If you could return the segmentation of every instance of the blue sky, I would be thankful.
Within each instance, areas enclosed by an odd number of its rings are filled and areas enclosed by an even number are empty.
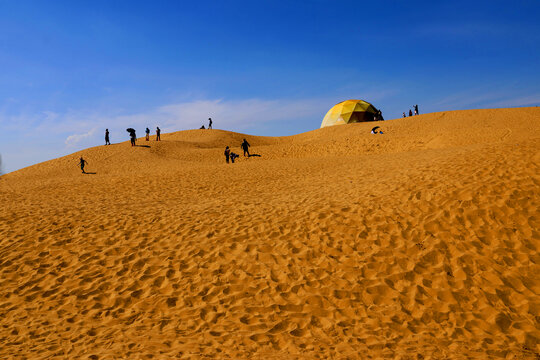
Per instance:
[[[381,109],[386,119],[395,118],[418,102],[422,113],[448,110],[540,105],[540,2],[536,0],[508,2],[504,1],[233,1],[0,1],[0,149],[4,173],[88,147],[102,144],[104,128],[110,128],[112,142],[127,141],[126,127],[136,127],[139,137],[147,125],[153,130],[158,126],[167,132],[200,127],[211,116],[215,127],[259,135],[289,135],[318,128],[326,111],[337,102],[352,98],[365,99]]]

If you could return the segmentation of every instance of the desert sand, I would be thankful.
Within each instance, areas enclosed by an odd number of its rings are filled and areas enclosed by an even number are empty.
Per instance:
[[[0,358],[43,359],[166,359],[175,358],[286,359],[381,358],[414,359],[473,358],[538,359],[540,355],[540,246],[538,205],[540,198],[540,107],[441,112],[388,121],[328,127],[289,137],[259,137],[219,130],[190,130],[162,135],[162,142],[138,140],[139,147],[131,148],[129,141],[109,146],[99,146],[0,176]],[[242,156],[239,146],[244,137],[261,157],[241,158],[234,164],[225,164],[223,153],[226,144]],[[76,163],[81,155],[89,162],[83,176]],[[385,135],[369,134],[374,125],[382,126]]]

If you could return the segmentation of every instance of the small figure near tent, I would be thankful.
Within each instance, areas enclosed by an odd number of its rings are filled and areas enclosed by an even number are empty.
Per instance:
[[[411,109],[409,109],[409,117],[413,116],[413,114]]]
[[[405,112],[403,112],[403,118],[407,117],[406,116]]]
[[[110,130],[106,129],[105,134],[105,145],[111,145],[110,142],[109,135],[109,131]]]
[[[213,123],[211,118],[208,119],[209,121],[208,129],[212,129],[212,123]]]
[[[241,145],[241,149],[242,147],[244,154],[244,158],[246,155],[247,152],[247,156],[250,157],[249,150],[250,145],[244,137],[242,144]]]
[[[156,141],[160,141],[160,135],[161,131],[159,127],[157,127],[156,132]]]
[[[146,141],[149,141],[150,131],[151,130],[147,127],[145,131],[146,135]]]
[[[85,173],[84,167],[86,166],[84,165],[89,163],[86,160],[85,161],[81,155],[80,159],[79,164],[83,174],[84,173]]]
[[[226,159],[226,163],[229,163],[230,151],[229,146],[226,146],[226,148],[224,152],[225,157]]]
[[[415,105],[414,108],[414,115],[419,115],[418,105]]]
[[[134,129],[133,128],[129,128],[125,130],[130,134],[130,136],[131,146],[135,146],[136,142],[136,133]]]
[[[231,162],[234,163],[236,158],[240,157],[239,156],[239,155],[233,152],[231,152],[230,155]]]

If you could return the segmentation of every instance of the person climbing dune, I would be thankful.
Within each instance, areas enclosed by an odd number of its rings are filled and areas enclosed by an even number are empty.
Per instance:
[[[86,160],[85,161],[81,155],[80,159],[79,164],[83,174],[84,173],[85,173],[84,167],[86,166],[84,165],[89,163]]]

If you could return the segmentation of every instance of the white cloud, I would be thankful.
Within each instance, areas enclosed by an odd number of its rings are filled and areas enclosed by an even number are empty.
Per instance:
[[[81,134],[76,134],[70,135],[66,138],[65,143],[68,147],[73,147],[77,145],[83,141],[90,138],[95,134],[97,129],[95,128],[94,128],[89,131],[85,133]]]
[[[491,103],[490,102],[490,106],[497,107],[507,107],[530,106],[540,106],[540,93],[533,95],[507,99]]]
[[[331,105],[319,100],[269,100],[249,99],[235,101],[213,100],[204,100],[163,106],[157,109],[156,117],[162,119],[168,128],[197,128],[208,123],[207,119],[211,117],[214,122],[214,127],[232,129],[244,129],[251,128],[258,124],[289,119],[292,121],[311,116],[318,120]]]
[[[119,132],[123,133],[126,127],[132,127],[142,132],[148,125],[152,130],[159,126],[164,133],[189,129],[196,129],[203,125],[207,126],[209,117],[213,118],[214,128],[225,129],[235,131],[248,131],[256,128],[262,124],[277,121],[289,120],[293,121],[313,117],[315,129],[326,112],[334,104],[333,100],[324,99],[276,100],[249,99],[243,100],[218,100],[201,100],[163,105],[140,113],[131,114],[101,113],[87,111],[71,112],[65,114],[47,113],[43,112],[44,117],[37,127],[27,127],[26,131],[42,133],[64,134],[72,132],[65,141],[66,145],[75,145],[107,128],[114,132],[117,140]]]
[[[453,110],[481,107],[486,108],[508,107],[531,106],[535,106],[540,104],[540,93],[531,95],[519,96],[509,94],[509,91],[505,89],[493,90],[489,90],[484,87],[483,88],[469,89],[465,91],[457,93],[447,96],[432,104],[432,107]]]

